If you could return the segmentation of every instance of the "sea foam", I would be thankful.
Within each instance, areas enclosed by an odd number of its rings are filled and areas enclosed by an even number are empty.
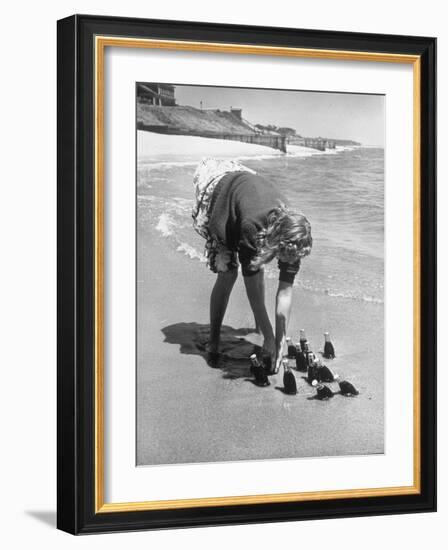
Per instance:
[[[186,243],[182,242],[183,243],[180,243],[176,250],[183,253],[183,254],[187,256],[191,259],[196,259],[205,264],[206,260],[206,259],[204,255],[196,250],[194,247]]]
[[[175,223],[173,219],[167,213],[163,213],[159,216],[159,220],[156,226],[156,230],[157,230],[165,237],[171,236],[173,234],[173,230]]]

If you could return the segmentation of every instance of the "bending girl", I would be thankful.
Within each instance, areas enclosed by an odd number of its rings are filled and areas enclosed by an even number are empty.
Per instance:
[[[311,227],[306,217],[289,209],[285,199],[275,185],[252,170],[235,161],[206,158],[201,161],[194,175],[194,184],[196,200],[193,210],[193,227],[206,240],[205,251],[208,267],[218,275],[210,297],[210,337],[208,348],[210,363],[217,363],[219,355],[220,332],[231,292],[237,277],[240,262],[248,299],[255,319],[256,330],[263,335],[263,354],[271,358],[272,372],[277,372],[280,365],[292,303],[292,290],[294,279],[300,268],[301,258],[309,254],[312,246]],[[275,335],[265,307],[264,266],[275,258],[278,260],[279,278],[275,309]]]

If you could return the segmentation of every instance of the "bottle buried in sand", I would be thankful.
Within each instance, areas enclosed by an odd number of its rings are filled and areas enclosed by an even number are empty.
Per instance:
[[[296,369],[301,372],[307,372],[308,361],[307,360],[307,356],[303,349],[299,349],[298,345],[296,360]]]
[[[326,365],[322,365],[322,364],[319,358],[316,362],[317,364],[317,378],[319,382],[333,382],[338,379],[339,379],[339,375],[338,374],[334,374]]]
[[[333,397],[334,395],[333,391],[327,386],[323,384],[319,384],[315,386],[317,391],[316,396],[317,399],[322,400],[328,399]]]
[[[286,340],[288,357],[291,358],[295,358],[297,354],[297,350],[290,337],[287,337]]]
[[[307,370],[307,381],[312,385],[316,385],[313,383],[317,383],[317,373],[318,369],[315,361],[315,357],[313,353],[309,352],[307,356],[308,363]]]
[[[359,395],[359,391],[349,382],[345,380],[339,382],[340,392],[342,395],[349,396],[354,396]]]
[[[304,351],[305,345],[306,342],[307,344],[307,339],[305,334],[305,330],[304,329],[300,329],[300,338],[299,340],[300,344],[300,348],[303,352]]]
[[[251,365],[250,370],[251,374],[255,377],[255,384],[259,386],[269,386],[270,384],[269,380],[267,376],[264,367],[260,363],[255,353],[250,356]]]
[[[293,395],[297,394],[297,386],[295,377],[290,367],[287,359],[283,359],[282,362],[284,370],[283,382],[284,386],[284,392],[287,394]]]
[[[335,352],[334,347],[331,341],[330,336],[328,332],[324,332],[325,341],[324,348],[323,357],[327,359],[334,359],[335,357]]]

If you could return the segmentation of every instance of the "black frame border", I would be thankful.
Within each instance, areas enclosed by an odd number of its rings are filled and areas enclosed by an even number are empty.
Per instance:
[[[72,534],[254,523],[436,511],[436,38],[266,27],[81,15],[75,15],[58,21],[57,66],[58,70],[57,113],[58,242],[57,247],[58,306],[57,447],[57,527]],[[94,291],[94,211],[95,168],[94,149],[94,42],[95,35],[260,45],[415,55],[421,59],[421,302],[421,369],[421,493],[415,495],[351,498],[318,501],[239,505],[165,510],[95,513],[95,466]]]

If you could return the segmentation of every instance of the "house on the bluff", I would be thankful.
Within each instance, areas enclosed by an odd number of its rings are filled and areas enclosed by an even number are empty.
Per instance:
[[[137,83],[137,93],[138,101],[144,104],[159,106],[175,106],[176,104],[174,89],[175,90],[174,86],[169,84],[151,83]]]

